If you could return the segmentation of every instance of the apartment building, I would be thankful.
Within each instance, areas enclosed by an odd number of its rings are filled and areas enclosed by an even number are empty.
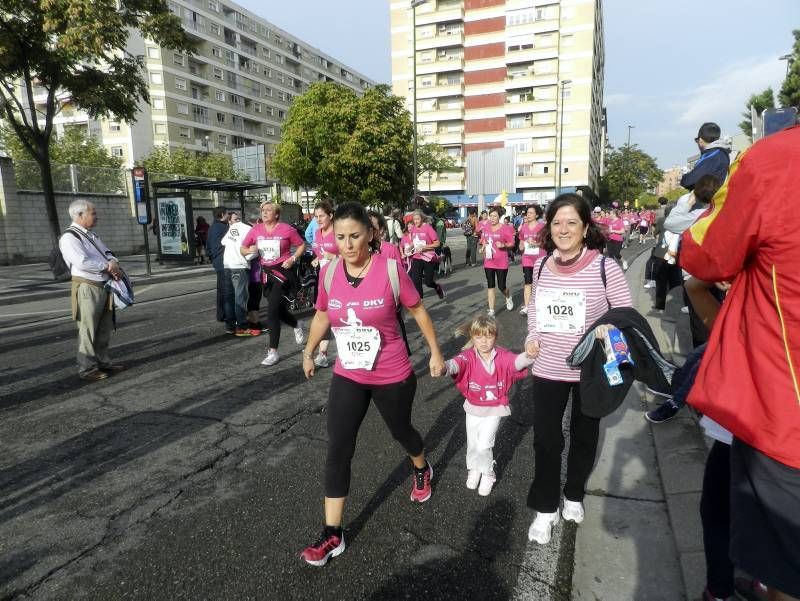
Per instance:
[[[512,202],[544,202],[556,195],[559,162],[561,166],[561,191],[582,190],[589,195],[597,193],[603,155],[605,118],[602,105],[604,64],[604,44],[601,0],[425,0],[412,9],[408,0],[391,0],[392,78],[394,94],[406,97],[409,110],[413,111],[412,97],[416,85],[416,120],[419,143],[436,142],[457,160],[458,169],[438,174],[430,183],[431,192],[465,205],[465,155],[471,151],[508,147],[515,147],[516,191],[509,191]],[[420,190],[428,190],[427,176],[420,181]],[[416,56],[411,55],[415,43]]]
[[[675,166],[669,169],[664,170],[662,179],[656,187],[656,193],[658,196],[662,196],[675,189],[680,187],[680,182],[683,172],[683,168],[680,166]]]
[[[161,48],[133,31],[128,43],[128,52],[143,57],[147,71],[151,104],[142,103],[137,121],[131,124],[106,119],[92,120],[85,113],[70,105],[68,98],[61,98],[65,105],[56,120],[56,131],[77,126],[88,128],[89,132],[100,137],[111,154],[120,158],[129,167],[137,159],[148,154],[154,145],[183,146],[190,150],[228,152],[235,148],[264,144],[268,161],[280,139],[282,125],[292,100],[316,81],[336,82],[360,92],[375,84],[370,79],[264,19],[227,0],[169,0],[169,10],[181,19],[184,28],[197,43],[196,53],[191,55]],[[36,101],[44,102],[45,96],[41,94]]]

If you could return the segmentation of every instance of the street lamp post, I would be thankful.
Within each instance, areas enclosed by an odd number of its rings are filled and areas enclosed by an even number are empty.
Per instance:
[[[417,113],[416,84],[416,8],[421,5],[427,2],[427,0],[412,0],[410,5],[412,13],[412,113],[413,135],[413,197],[416,198],[418,185],[418,158],[417,154],[418,146],[416,117]]]
[[[778,60],[784,61],[785,59],[786,63],[786,77],[788,77],[790,68],[792,64],[794,58],[792,54],[786,54],[782,56],[780,56]]]
[[[560,80],[561,92],[560,90],[561,103],[561,107],[559,129],[559,142],[557,184],[557,192],[556,196],[561,195],[562,170],[563,172],[562,163],[563,139],[563,127],[564,105],[564,94],[565,86],[573,82],[568,79]]]
[[[627,133],[626,154],[625,158],[626,176],[629,175],[628,170],[629,172],[630,147],[630,141],[631,129],[635,128],[635,125],[630,125],[630,123],[627,127]],[[627,196],[628,194],[628,186],[627,182],[628,178],[626,177],[624,189],[624,200],[628,200]]]

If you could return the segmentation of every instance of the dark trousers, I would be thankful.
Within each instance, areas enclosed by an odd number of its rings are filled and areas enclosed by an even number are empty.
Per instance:
[[[669,264],[662,258],[655,272],[656,288],[654,308],[660,310],[664,310],[665,308],[667,294],[673,288],[682,284],[682,273],[680,267],[675,264]]]
[[[707,587],[712,596],[720,598],[727,598],[734,595],[734,566],[729,556],[730,530],[730,446],[716,440],[709,453],[705,468],[700,506],[707,574],[706,581]]]
[[[607,254],[609,258],[616,260],[620,265],[622,260],[621,253],[622,245],[622,241],[607,240],[606,244]]]
[[[298,325],[297,320],[288,309],[288,303],[285,296],[294,284],[294,276],[292,272],[279,267],[271,267],[268,275],[265,294],[268,302],[267,313],[267,326],[269,330],[269,348],[277,350],[280,339],[281,321],[295,329]]]
[[[327,429],[329,438],[325,471],[325,497],[340,498],[348,495],[351,475],[351,462],[355,451],[358,432],[371,400],[375,404],[394,439],[399,442],[410,456],[419,456],[424,450],[422,438],[411,424],[411,412],[417,384],[414,373],[399,383],[371,386],[357,383],[337,374],[332,375],[328,401]]]
[[[466,256],[465,261],[467,265],[477,264],[478,260],[477,252],[478,238],[470,235],[471,236],[465,236],[466,240]]]
[[[437,263],[424,261],[420,259],[412,259],[410,276],[420,296],[423,297],[423,280],[426,287],[435,289],[438,287],[434,280],[434,275],[437,267]]]
[[[227,286],[227,281],[225,277],[224,269],[216,270],[216,320],[220,322],[226,321],[225,308],[225,298]]]
[[[240,328],[245,328],[247,320],[248,287],[249,279],[249,270],[245,269],[229,269],[225,268],[224,272],[226,280],[225,301],[225,315],[226,323],[230,326],[236,325]]]
[[[260,308],[260,304],[263,293],[263,284],[258,281],[255,282],[251,281],[248,284],[248,294],[247,311],[258,311]]]
[[[585,487],[594,463],[598,443],[600,419],[587,417],[582,413],[579,383],[548,380],[534,375],[533,382],[535,475],[527,497],[527,505],[538,512],[549,513],[557,511],[559,504],[559,491],[562,457],[565,442],[561,424],[571,392],[572,406],[570,422],[570,445],[567,461],[567,476],[563,494],[568,500],[582,502],[585,494]]]

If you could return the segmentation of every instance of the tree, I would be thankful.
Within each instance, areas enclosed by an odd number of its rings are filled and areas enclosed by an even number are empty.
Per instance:
[[[795,40],[793,46],[792,56],[789,60],[788,68],[788,72],[779,93],[779,99],[781,106],[786,107],[794,106],[800,109],[800,29],[792,31]]]
[[[89,135],[82,127],[70,127],[65,129],[63,135],[51,137],[49,152],[54,165],[57,165],[59,180],[64,180],[64,185],[59,189],[71,189],[70,175],[65,166],[76,165],[80,167],[76,172],[78,190],[88,192],[110,192],[123,189],[124,184],[121,160],[110,155],[97,137]],[[0,128],[0,143],[15,163],[15,176],[22,187],[36,188],[36,181],[40,179],[39,169],[31,163],[34,159],[24,144],[9,126],[5,125]]]
[[[449,169],[453,169],[456,165],[454,158],[448,155],[439,144],[433,143],[429,143],[418,146],[417,153],[418,174],[421,177],[426,174],[428,175],[428,194],[431,194],[431,177],[433,173],[437,173]]]
[[[604,184],[608,186],[609,197],[614,199],[618,198],[631,201],[643,192],[654,188],[663,179],[663,171],[659,169],[654,158],[638,148],[636,144],[616,149],[612,148],[607,154],[605,179]]]
[[[446,198],[439,196],[429,196],[427,200],[434,213],[439,217],[443,217],[452,212],[455,208]]]
[[[389,202],[403,207],[412,192],[412,175],[411,152],[412,131],[411,121],[401,99],[391,94],[389,86],[381,85],[368,89],[360,99],[353,91],[337,84],[325,82],[312,85],[307,92],[295,100],[289,112],[271,168],[272,175],[295,188],[316,188],[318,195],[340,200],[358,200],[366,204],[380,205]]]
[[[183,147],[171,148],[165,145],[155,146],[148,155],[137,162],[151,173],[176,174],[188,176],[206,177],[224,180],[243,180],[244,176],[235,170],[231,156],[224,153],[203,153],[191,151]]]
[[[744,118],[739,125],[740,129],[752,140],[752,109],[755,109],[760,116],[766,108],[775,108],[774,92],[771,86],[759,94],[752,94],[746,104],[746,110],[741,114]]]
[[[50,142],[53,132],[53,120],[65,102],[87,112],[91,118],[112,117],[131,123],[136,119],[139,100],[149,102],[148,87],[144,75],[144,58],[129,53],[126,48],[131,30],[137,30],[163,48],[192,52],[194,44],[183,30],[179,18],[171,14],[165,0],[55,0],[36,2],[25,0],[4,0],[0,15],[0,111],[40,169],[48,221],[53,245],[59,237],[60,229],[55,202],[51,165]],[[44,103],[37,105],[34,98],[44,94]]]

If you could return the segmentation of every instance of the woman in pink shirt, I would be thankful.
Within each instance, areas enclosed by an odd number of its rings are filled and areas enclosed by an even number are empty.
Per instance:
[[[313,249],[315,257],[311,265],[317,269],[317,281],[319,285],[319,271],[338,255],[338,247],[335,240],[332,220],[334,212],[332,205],[326,199],[315,203],[314,216],[319,226],[314,233]],[[327,354],[329,343],[330,333],[327,333],[319,345],[318,353],[314,359],[315,366],[323,368],[328,367],[329,363]]]
[[[434,289],[440,299],[444,298],[444,293],[440,285],[434,281],[434,275],[438,261],[435,250],[440,247],[440,241],[433,227],[425,222],[425,217],[422,211],[416,210],[413,214],[411,222],[408,226],[408,236],[410,240],[410,250],[407,242],[404,247],[405,255],[411,259],[411,266],[410,275],[420,296],[423,297],[423,279],[425,286]]]
[[[621,251],[626,231],[626,226],[618,210],[613,210],[606,223],[608,230],[608,239],[606,248],[608,257],[614,260],[623,267],[623,271],[627,269],[627,262],[624,261],[621,255]]]
[[[402,258],[398,246],[386,240],[385,235],[387,231],[387,223],[383,215],[375,211],[368,211],[373,228],[380,243],[380,248],[379,253],[387,258],[395,259],[399,265],[402,265]]]
[[[297,344],[304,344],[304,335],[302,326],[289,310],[285,298],[286,292],[295,285],[294,265],[302,256],[305,250],[305,243],[295,228],[288,224],[279,222],[280,206],[270,201],[261,204],[261,222],[256,224],[243,239],[240,251],[244,257],[258,252],[262,273],[262,280],[265,285],[265,295],[268,299],[267,324],[269,331],[269,350],[261,365],[270,366],[279,362],[278,347],[280,339],[281,321],[293,328]]]
[[[442,375],[445,367],[432,322],[411,279],[396,263],[378,252],[379,243],[366,210],[359,202],[345,202],[337,208],[334,217],[334,229],[341,259],[327,265],[320,276],[325,280],[327,269],[334,269],[329,289],[320,287],[314,316],[303,356],[303,369],[307,379],[314,376],[313,352],[327,330],[331,328],[337,340],[338,355],[332,376],[327,407],[328,448],[325,472],[324,528],[319,539],[302,551],[302,558],[311,565],[320,566],[345,550],[342,529],[343,510],[350,484],[350,463],[355,451],[358,430],[371,402],[375,404],[395,440],[399,442],[410,456],[414,470],[411,500],[422,503],[430,499],[433,471],[426,459],[422,439],[411,423],[411,411],[416,388],[416,378],[404,346],[396,316],[397,305],[405,306],[416,321],[429,347],[431,355],[429,364],[431,375]],[[399,288],[397,302],[389,278],[389,269],[397,269]]]
[[[522,264],[524,280],[524,303],[520,311],[521,315],[527,313],[533,279],[533,268],[536,260],[542,252],[540,234],[544,226],[542,219],[543,211],[540,205],[532,205],[527,208],[525,217],[526,221],[520,226],[519,235],[519,249],[522,254]]]
[[[484,267],[487,283],[488,316],[495,316],[495,284],[499,287],[506,300],[506,307],[508,311],[513,310],[513,301],[506,283],[509,264],[509,258],[507,249],[510,245],[513,249],[515,234],[513,227],[500,223],[501,209],[493,206],[489,211],[488,224],[483,227],[481,231],[480,252],[484,254]]]
[[[606,239],[592,219],[589,205],[583,197],[569,193],[558,196],[548,207],[542,245],[549,254],[538,260],[534,268],[534,282],[528,313],[528,335],[526,341],[526,353],[535,358],[533,369],[534,435],[535,475],[528,495],[527,504],[537,512],[528,534],[530,540],[544,545],[550,541],[553,526],[559,519],[560,476],[564,443],[562,423],[568,400],[572,397],[569,452],[562,515],[566,521],[583,522],[585,487],[595,460],[599,431],[599,420],[585,416],[581,410],[580,369],[567,366],[566,359],[585,331],[611,308],[632,306],[631,297],[623,272],[615,262],[603,260],[602,252]],[[604,286],[603,269],[606,275]]]

